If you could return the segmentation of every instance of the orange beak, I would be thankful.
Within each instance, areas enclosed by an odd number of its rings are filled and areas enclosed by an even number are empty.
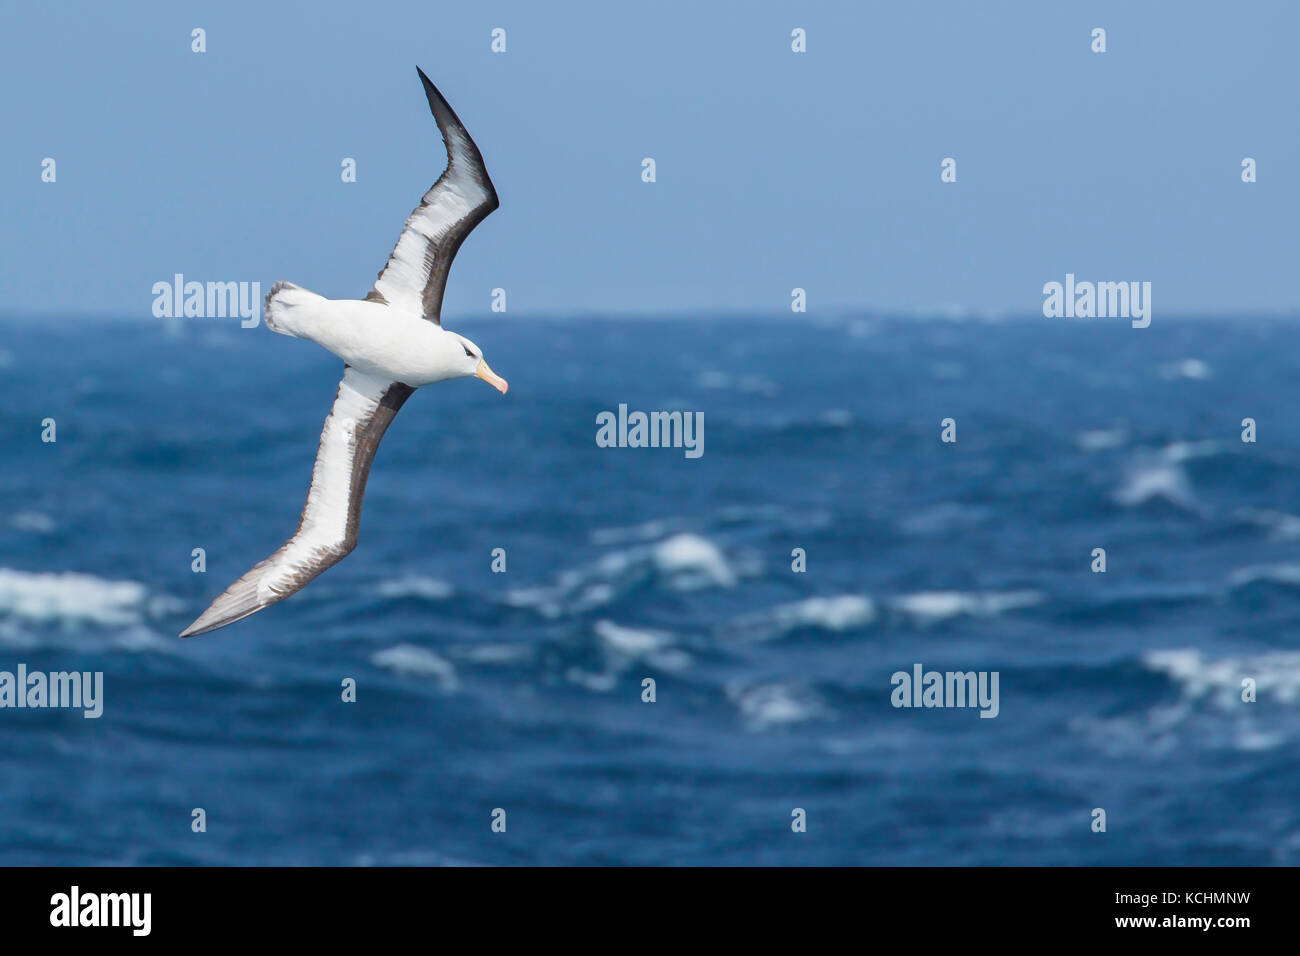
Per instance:
[[[494,373],[484,360],[480,359],[475,375],[499,390],[503,395],[507,392],[509,386],[507,381]]]

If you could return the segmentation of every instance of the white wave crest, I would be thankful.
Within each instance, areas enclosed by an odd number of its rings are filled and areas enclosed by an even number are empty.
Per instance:
[[[1229,575],[1228,582],[1230,588],[1241,588],[1257,582],[1273,583],[1293,587],[1300,586],[1300,564],[1292,563],[1271,564],[1250,566],[1236,570]]]
[[[745,616],[735,621],[734,628],[739,637],[750,640],[773,640],[798,629],[815,629],[838,633],[862,628],[874,622],[878,615],[875,603],[868,596],[852,594],[817,596],[777,606],[755,614]]]
[[[1166,454],[1155,456],[1140,454],[1132,461],[1119,488],[1114,492],[1114,500],[1123,507],[1133,508],[1161,499],[1179,508],[1196,513],[1202,513],[1203,507],[1192,492],[1190,481],[1181,464],[1182,459]]]
[[[1113,428],[1082,431],[1076,435],[1076,443],[1081,450],[1090,452],[1110,449],[1120,447],[1128,441],[1128,432],[1123,428]]]
[[[448,599],[454,592],[452,586],[440,580],[422,576],[406,576],[406,577],[384,580],[378,585],[377,592],[380,597],[397,599],[410,597],[433,601]]]
[[[658,570],[670,579],[674,587],[686,590],[712,586],[731,587],[736,583],[736,575],[728,564],[720,549],[710,541],[697,535],[682,532],[655,545],[652,558]]]
[[[11,526],[19,531],[40,534],[49,534],[55,529],[55,523],[52,517],[42,512],[34,511],[21,511],[11,516]]]
[[[983,617],[995,617],[1007,612],[1034,606],[1043,602],[1045,598],[1042,593],[1030,590],[1003,592],[971,592],[947,591],[919,592],[895,598],[890,604],[893,609],[913,619],[915,623],[924,626],[960,616]]]
[[[734,683],[727,686],[726,691],[728,697],[737,708],[750,730],[758,731],[830,717],[830,712],[823,702],[810,690],[797,685],[773,682],[748,685]]]
[[[1145,667],[1165,674],[1178,683],[1184,696],[1191,699],[1208,701],[1222,711],[1241,714],[1243,708],[1253,706],[1242,700],[1243,680],[1250,677],[1254,682],[1258,698],[1268,697],[1288,707],[1300,706],[1300,651],[1270,652],[1252,656],[1228,657],[1208,661],[1197,649],[1173,649],[1147,652],[1141,659]]]
[[[91,624],[106,627],[123,627],[141,623],[146,617],[167,611],[171,605],[150,600],[147,589],[139,582],[106,580],[90,574],[70,572],[56,573],[28,572],[0,567],[0,619],[8,618],[36,624],[59,624],[65,626]]]
[[[1212,370],[1209,364],[1198,358],[1186,358],[1175,362],[1165,363],[1158,367],[1157,374],[1162,378],[1167,380],[1176,379],[1203,380],[1210,378],[1212,374]]]
[[[729,563],[721,550],[709,540],[694,534],[680,533],[652,545],[640,545],[604,555],[592,564],[561,571],[554,585],[510,590],[506,596],[507,603],[516,607],[530,608],[549,618],[588,611],[611,603],[626,589],[645,579],[674,590],[688,591],[702,588],[734,586],[741,573]]]
[[[455,668],[450,662],[428,649],[408,644],[401,644],[375,653],[370,660],[374,666],[391,670],[401,675],[433,678],[442,690],[450,692],[457,690],[459,683]]]
[[[1209,659],[1198,649],[1185,648],[1151,651],[1143,654],[1140,661],[1147,670],[1164,675],[1178,686],[1178,698],[1172,702],[1158,702],[1137,712],[1108,717],[1081,716],[1071,721],[1071,726],[1113,755],[1185,759],[1184,750],[1189,746],[1204,750],[1226,749],[1247,752],[1265,751],[1293,743],[1300,734],[1300,651],[1286,651]],[[1254,680],[1255,703],[1243,699],[1246,678]]]
[[[682,671],[691,664],[690,654],[674,647],[675,637],[665,632],[622,626],[608,620],[598,620],[593,629],[598,642],[603,666],[598,672],[571,666],[565,674],[568,680],[594,691],[607,692],[615,688],[619,676],[638,663],[673,672]]]

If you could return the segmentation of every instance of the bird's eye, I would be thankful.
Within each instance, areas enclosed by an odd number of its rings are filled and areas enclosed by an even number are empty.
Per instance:
[[[466,355],[471,358],[475,357],[474,355],[468,347],[463,345],[464,350]]]

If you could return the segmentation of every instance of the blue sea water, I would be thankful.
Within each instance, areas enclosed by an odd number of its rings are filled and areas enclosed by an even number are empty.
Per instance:
[[[507,397],[474,380],[421,389],[393,423],[371,473],[358,550],[295,597],[224,630],[183,641],[175,637],[220,591],[294,531],[340,362],[314,345],[216,319],[156,324],[10,318],[0,340],[0,669],[104,671],[104,716],[92,721],[71,710],[0,710],[0,864],[1300,864],[1300,415],[1300,324],[1264,319],[1155,320],[1145,331],[1114,321],[912,319],[849,315],[824,319],[477,320],[458,325],[512,384]],[[596,415],[619,407],[703,411],[705,452],[597,447]],[[924,668],[999,672],[1000,712],[892,707],[892,673]],[[1257,421],[1258,442],[1242,443],[1242,419]],[[1107,573],[1091,572],[1093,548],[1106,549]],[[956,443],[940,442],[942,419],[956,420]],[[806,810],[807,833],[791,832],[793,809]],[[491,572],[494,548],[506,549],[506,573]],[[40,441],[45,418],[56,419],[57,442]],[[206,550],[206,574],[191,571],[193,549]],[[357,702],[341,701],[343,679],[357,681]],[[1257,701],[1241,701],[1242,678],[1256,681]],[[207,832],[191,832],[193,809],[206,811]],[[1106,810],[1106,833],[1092,832],[1093,808]],[[806,551],[807,572],[791,571],[794,548]],[[506,833],[491,831],[494,809],[506,810]],[[656,702],[641,701],[643,679],[656,681]]]

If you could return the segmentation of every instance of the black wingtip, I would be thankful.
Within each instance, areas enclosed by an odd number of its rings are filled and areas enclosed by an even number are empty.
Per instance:
[[[442,134],[447,151],[449,166],[456,162],[453,138],[463,141],[463,151],[469,162],[484,185],[495,195],[485,169],[481,155],[476,145],[454,110],[421,68],[417,64],[417,72],[423,84],[432,114]]]
[[[423,84],[433,114],[440,124],[449,119],[457,125],[461,125],[454,112],[445,98],[420,67],[417,64],[417,72]]]

